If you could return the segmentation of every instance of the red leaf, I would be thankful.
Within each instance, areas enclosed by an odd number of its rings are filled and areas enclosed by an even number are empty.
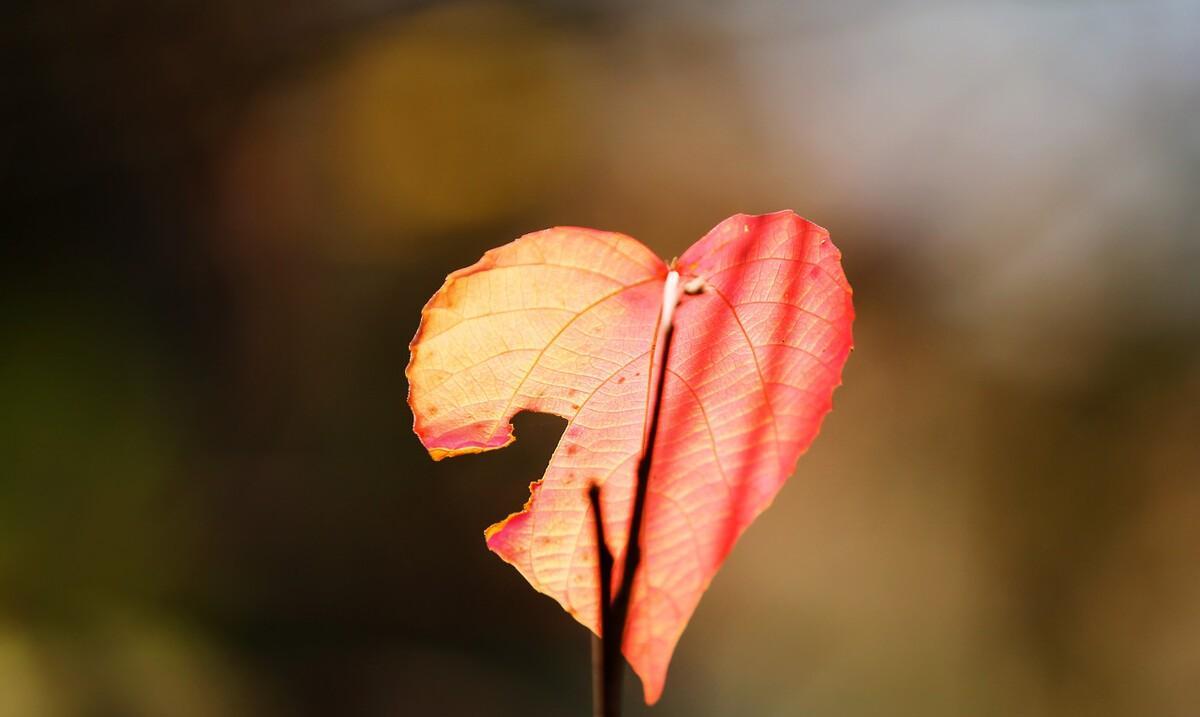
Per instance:
[[[580,228],[557,228],[531,234],[487,253],[476,265],[453,273],[425,307],[407,371],[415,431],[434,459],[504,447],[514,440],[510,419],[522,409],[566,417],[568,425],[542,479],[534,483],[525,509],[486,529],[487,545],[588,628],[599,630],[597,552],[586,488],[592,481],[602,484],[602,516],[619,575],[627,539],[636,466],[641,453],[650,396],[656,325],[668,266],[639,242],[625,235]],[[678,307],[644,517],[642,562],[633,586],[623,652],[642,681],[648,704],[659,698],[672,652],[701,596],[740,534],[770,503],[818,431],[852,346],[852,293],[827,232],[789,211],[759,216],[736,215],[724,221],[682,255],[675,267],[688,290]]]

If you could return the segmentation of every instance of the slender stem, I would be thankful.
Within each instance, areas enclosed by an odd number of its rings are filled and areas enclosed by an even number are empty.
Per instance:
[[[605,541],[598,486],[593,483],[588,493],[596,523],[600,578],[600,637],[593,639],[593,717],[619,717],[623,671],[622,648],[633,584],[641,559],[641,533],[654,449],[658,432],[669,355],[674,328],[672,320],[677,296],[678,275],[672,272],[664,288],[664,302],[660,318],[662,348],[650,419],[644,448],[637,467],[635,492],[621,577],[614,596],[612,592],[613,557]]]
[[[616,675],[609,699],[619,701],[621,685],[620,679],[623,669],[623,664],[621,652],[634,580],[641,561],[641,538],[644,511],[653,456],[653,450],[659,426],[660,409],[666,372],[665,368],[674,327],[668,327],[664,336],[663,361],[657,384],[655,402],[645,450],[637,468],[636,488],[621,578],[611,606],[611,634],[618,639],[605,641],[606,668]]]
[[[619,713],[619,703],[612,702],[609,698],[610,689],[608,685],[611,673],[605,671],[605,657],[603,635],[608,635],[611,625],[611,585],[613,566],[613,557],[606,542],[600,502],[600,489],[598,484],[592,483],[588,490],[588,497],[592,508],[595,524],[595,535],[598,548],[598,565],[600,589],[600,635],[593,636],[592,645],[593,691],[593,717],[616,717]]]

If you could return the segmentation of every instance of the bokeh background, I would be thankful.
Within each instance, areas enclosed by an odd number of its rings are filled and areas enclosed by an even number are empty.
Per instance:
[[[119,0],[84,4],[47,0],[6,6],[0,152],[0,716],[583,715],[589,710],[588,639],[583,629],[484,548],[482,528],[520,506],[562,429],[559,419],[521,415],[510,449],[433,464],[411,433],[403,370],[421,306],[448,273],[524,232],[564,223],[624,231],[671,257],[729,214],[792,208],[832,230],[857,296],[856,350],[821,436],[777,501],[738,545],[683,636],[661,704],[647,712],[630,683],[628,715],[1192,716],[1200,713],[1200,8],[1192,0],[899,2],[405,2],[401,0]]]

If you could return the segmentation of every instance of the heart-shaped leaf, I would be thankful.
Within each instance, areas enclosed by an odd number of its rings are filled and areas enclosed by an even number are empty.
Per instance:
[[[599,632],[599,597],[596,541],[586,488],[599,482],[606,535],[619,570],[629,531],[636,467],[642,451],[652,392],[654,345],[668,265],[637,241],[622,234],[579,228],[556,228],[530,234],[489,252],[473,266],[454,272],[426,305],[407,368],[415,431],[434,459],[504,447],[514,440],[511,418],[521,410],[544,412],[565,417],[569,422],[542,478],[532,484],[525,508],[485,530],[488,546],[584,625]],[[660,697],[671,653],[701,596],[740,534],[770,503],[818,432],[852,345],[852,293],[827,232],[789,211],[759,216],[734,215],[717,226],[674,263],[685,289],[677,309],[642,529],[642,560],[632,587],[623,652],[642,681],[647,703]]]

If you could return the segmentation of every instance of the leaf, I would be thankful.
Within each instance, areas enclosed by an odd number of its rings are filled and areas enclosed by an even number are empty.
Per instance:
[[[532,484],[525,508],[485,530],[488,546],[584,625],[599,631],[597,549],[586,488],[600,482],[602,513],[618,576],[628,534],[636,465],[641,453],[650,392],[657,320],[668,266],[643,245],[626,235],[581,228],[556,228],[530,234],[489,252],[473,266],[454,272],[426,305],[407,371],[415,431],[434,459],[501,448],[514,441],[511,418],[523,409],[566,417],[568,424],[542,478]],[[818,432],[852,345],[852,292],[840,266],[840,255],[825,230],[787,211],[758,216],[736,215],[720,223],[674,264],[688,290],[678,306],[645,510],[642,561],[633,585],[623,652],[642,681],[647,704],[659,699],[673,649],[705,589],[741,533],[770,503]]]

